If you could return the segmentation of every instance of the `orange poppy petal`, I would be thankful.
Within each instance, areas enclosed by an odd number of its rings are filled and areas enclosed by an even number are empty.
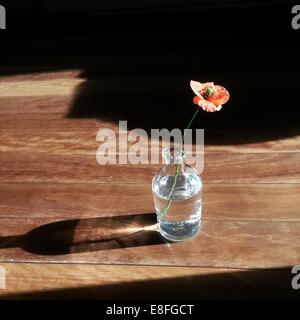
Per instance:
[[[216,106],[212,102],[205,100],[200,100],[198,103],[199,106],[205,111],[209,112],[213,112],[217,111],[217,110]]]
[[[224,105],[229,99],[229,92],[223,87],[219,85],[215,85],[214,89],[217,91],[211,96],[207,99],[207,100],[211,102],[216,106]]]

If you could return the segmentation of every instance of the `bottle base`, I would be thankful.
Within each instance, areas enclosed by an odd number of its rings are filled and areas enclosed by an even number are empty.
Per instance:
[[[201,220],[197,220],[199,221],[187,222],[175,223],[160,221],[158,225],[158,229],[160,233],[167,241],[174,242],[181,242],[189,240],[193,238],[198,234],[200,230]]]

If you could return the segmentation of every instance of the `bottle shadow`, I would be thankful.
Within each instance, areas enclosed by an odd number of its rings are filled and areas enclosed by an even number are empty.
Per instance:
[[[156,213],[148,213],[146,214],[136,214],[120,216],[82,219],[65,220],[47,224],[38,227],[23,235],[3,237],[0,237],[0,249],[20,247],[27,252],[39,255],[64,255],[72,253],[92,252],[95,251],[116,249],[160,244],[166,242],[157,230],[156,223]]]

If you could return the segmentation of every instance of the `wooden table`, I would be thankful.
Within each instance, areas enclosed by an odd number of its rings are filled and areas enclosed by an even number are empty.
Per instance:
[[[230,133],[208,131],[206,138],[203,202],[203,220],[200,234],[192,241],[171,244],[164,241],[153,227],[155,220],[151,190],[151,178],[160,166],[152,165],[111,165],[101,166],[97,164],[95,155],[100,142],[95,141],[98,128],[109,127],[117,130],[116,122],[97,119],[67,118],[74,90],[86,80],[78,78],[78,70],[43,72],[18,76],[6,76],[1,78],[0,89],[1,154],[0,161],[0,261],[7,271],[7,289],[0,291],[1,297],[90,297],[94,298],[137,297],[189,297],[282,295],[292,294],[290,267],[300,262],[299,181],[300,167],[299,136],[287,137],[273,141],[228,145],[210,143],[211,136],[230,140]],[[256,133],[239,131],[242,136]]]
[[[168,29],[159,29],[160,39],[152,37],[158,30],[146,29],[144,37],[120,34],[121,29],[109,37],[111,52],[107,48],[104,36],[86,40],[57,38],[41,44],[13,45],[0,50],[8,62],[1,60],[0,95],[0,266],[6,267],[7,283],[6,290],[0,290],[0,297],[7,298],[166,298],[299,297],[299,293],[291,288],[291,267],[300,263],[300,151],[299,108],[284,109],[283,105],[292,106],[296,98],[292,95],[279,95],[271,102],[265,90],[298,90],[299,50],[297,43],[267,24],[257,32],[235,29],[235,36],[245,43],[216,56],[218,67],[200,63],[212,58],[216,48],[203,52],[200,62],[198,50],[184,50],[193,40],[193,34],[170,33]],[[226,85],[232,94],[231,102],[218,114],[200,114],[193,128],[205,128],[205,166],[203,174],[203,216],[200,234],[190,242],[166,243],[155,230],[155,218],[151,189],[151,179],[158,169],[158,165],[98,165],[95,155],[100,144],[95,139],[100,128],[118,129],[118,120],[128,120],[129,128],[183,128],[194,111],[187,80],[201,76]],[[257,57],[251,50],[251,37],[263,45]],[[165,34],[170,42],[169,47],[164,44]],[[278,45],[285,48],[273,55]],[[174,54],[180,39],[181,49]],[[285,83],[278,82],[278,72]]]

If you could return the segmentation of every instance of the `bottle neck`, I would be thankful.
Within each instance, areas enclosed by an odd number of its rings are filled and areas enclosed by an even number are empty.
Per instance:
[[[182,167],[186,166],[185,165],[185,156],[184,151],[180,148],[170,147],[172,148],[168,148],[164,149],[163,153],[162,153],[164,160],[167,165],[179,165]]]

